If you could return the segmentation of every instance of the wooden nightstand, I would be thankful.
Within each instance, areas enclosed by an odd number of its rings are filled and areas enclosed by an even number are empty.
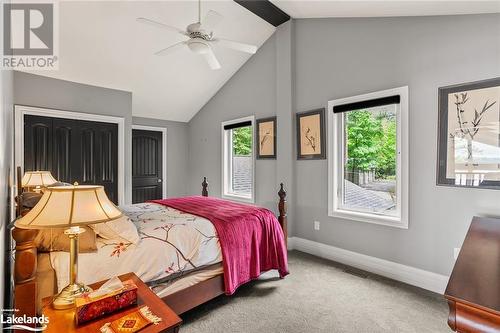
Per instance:
[[[138,305],[129,307],[115,313],[77,327],[74,318],[74,309],[62,310],[55,310],[51,305],[52,297],[43,298],[43,314],[49,318],[49,323],[47,328],[43,333],[59,333],[63,332],[92,333],[98,333],[101,326],[103,326],[106,322],[110,322],[136,310],[140,306],[147,305],[155,315],[163,319],[158,325],[150,325],[138,332],[143,333],[164,332],[173,333],[177,333],[182,322],[175,312],[171,309],[157,296],[133,273],[127,273],[118,277],[123,281],[131,278],[138,288]],[[95,290],[99,287],[106,281],[100,281],[89,286]]]

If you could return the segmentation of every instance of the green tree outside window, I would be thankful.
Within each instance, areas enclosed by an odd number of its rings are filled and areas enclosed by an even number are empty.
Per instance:
[[[242,127],[238,128],[232,130],[233,142],[233,154],[237,156],[247,156],[251,155],[252,151],[252,129],[251,125],[246,127]]]
[[[347,139],[347,161],[346,170],[353,172],[359,172],[375,170],[377,178],[382,179],[394,178],[396,168],[396,120],[394,115],[382,112],[378,113],[365,110],[347,112],[346,117]]]

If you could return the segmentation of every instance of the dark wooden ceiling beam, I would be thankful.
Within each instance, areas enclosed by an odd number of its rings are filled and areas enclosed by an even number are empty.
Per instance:
[[[253,13],[266,21],[276,27],[289,20],[290,20],[290,16],[284,12],[268,0],[234,0],[234,1]]]

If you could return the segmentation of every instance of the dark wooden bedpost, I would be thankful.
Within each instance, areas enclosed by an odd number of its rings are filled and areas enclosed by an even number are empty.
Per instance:
[[[34,240],[39,230],[31,229],[22,229],[15,227],[12,230],[12,238],[16,241],[15,252],[14,271],[13,275],[14,279],[14,308],[20,310],[16,314],[17,317],[24,315],[29,316],[37,316],[37,284],[36,280],[37,260],[37,248]],[[18,218],[23,214],[23,192],[21,180],[22,176],[21,167],[17,166],[17,179],[16,214]]]
[[[286,196],[286,192],[285,192],[283,187],[283,183],[280,184],[280,189],[278,193],[280,199],[279,202],[278,206],[279,214],[278,220],[282,228],[284,236],[285,244],[286,246],[287,244],[287,217]]]
[[[205,176],[202,183],[202,196],[207,197],[208,197],[208,185],[209,185],[207,181],[207,179]]]
[[[30,316],[36,316],[37,302],[37,285],[36,281],[37,259],[37,249],[34,240],[39,230],[14,228],[12,231],[12,236],[16,242],[15,253],[14,273],[15,295],[14,307],[20,311],[16,313],[16,318],[23,315]]]

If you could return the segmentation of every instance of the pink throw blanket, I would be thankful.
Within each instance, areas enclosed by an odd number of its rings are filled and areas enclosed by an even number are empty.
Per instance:
[[[225,288],[225,294],[232,295],[239,286],[251,280],[258,278],[261,273],[273,269],[278,269],[281,279],[288,274],[287,255],[283,233],[278,221],[272,212],[265,208],[242,204],[211,197],[193,196],[150,201],[167,206],[195,215],[203,217],[211,221],[217,232],[222,252]]]

